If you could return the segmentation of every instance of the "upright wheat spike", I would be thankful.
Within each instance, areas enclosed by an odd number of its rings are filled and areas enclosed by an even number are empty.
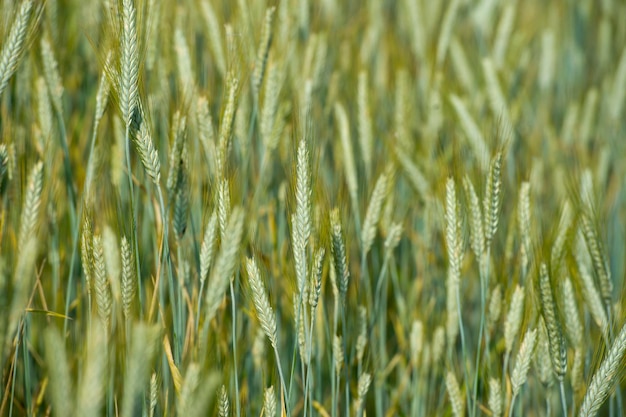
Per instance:
[[[264,395],[263,415],[267,417],[276,417],[276,399],[273,386],[271,386],[265,390]]]
[[[261,280],[259,270],[253,258],[249,258],[246,263],[249,282],[252,292],[253,299],[256,311],[262,328],[270,341],[273,348],[277,348],[277,328],[274,313],[269,302],[264,286]]]
[[[454,179],[450,177],[447,181],[446,186],[445,217],[445,233],[447,246],[448,260],[448,276],[446,284],[447,296],[446,294],[447,314],[447,327],[448,345],[453,345],[459,332],[459,310],[457,293],[458,293],[460,282],[460,270],[463,254],[461,235],[461,226]]]
[[[511,376],[512,394],[511,406],[510,407],[509,416],[513,415],[515,400],[521,389],[522,385],[526,382],[528,370],[529,370],[531,360],[536,344],[536,340],[537,332],[535,328],[527,331],[522,342],[516,359],[516,363]]]
[[[485,229],[485,235],[487,247],[489,247],[497,229],[502,201],[501,188],[501,176],[502,152],[499,151],[492,159],[489,168],[485,193],[483,201],[483,210]]]
[[[450,370],[446,375],[445,381],[452,409],[453,415],[456,417],[460,417],[464,416],[464,404],[463,399],[459,385],[454,373],[453,374]]]
[[[345,243],[339,214],[339,210],[336,208],[331,211],[330,217],[331,231],[331,252],[338,281],[338,287],[342,302],[344,303],[348,288],[348,282],[350,275],[348,268],[347,257]]]
[[[121,242],[122,275],[121,283],[122,305],[125,318],[129,320],[131,316],[131,310],[136,288],[136,269],[134,263],[134,252],[133,252],[126,236],[123,236]]]
[[[91,324],[91,332],[87,335],[86,352],[86,357],[82,369],[81,382],[77,387],[77,391],[76,416],[100,415],[105,392],[107,362],[107,345],[104,334],[105,330],[101,321],[96,318]],[[64,399],[67,403],[67,392]]]
[[[14,22],[8,35],[4,43],[0,57],[0,98],[5,89],[9,80],[15,72],[21,58],[23,51],[29,24],[30,15],[32,10],[33,4],[33,0],[24,0],[20,5],[19,9],[15,17]]]
[[[547,266],[542,262],[540,266],[539,277],[539,288],[542,311],[542,315],[546,324],[547,331],[553,370],[560,386],[560,392],[564,416],[567,415],[567,408],[564,389],[564,379],[567,369],[567,354],[565,342],[560,321],[557,315],[556,307],[550,279]]]
[[[64,340],[56,328],[50,327],[44,332],[44,337],[46,348],[45,353],[45,357],[48,369],[51,385],[50,393],[52,406],[55,415],[60,416],[67,416],[71,415],[72,405],[67,399],[73,397],[74,391],[68,364],[68,359]]]
[[[119,97],[119,103],[123,119],[128,128],[131,124],[134,113],[138,106],[138,88],[139,66],[138,43],[136,21],[136,11],[132,0],[123,0],[121,4],[122,29],[121,38],[120,74]]]
[[[626,349],[626,325],[624,325],[612,345],[608,354],[602,362],[600,366],[593,376],[590,384],[585,395],[579,413],[579,417],[591,417],[596,415],[601,406],[607,398],[613,388],[614,383],[618,375],[623,369],[622,363]]]
[[[226,230],[225,237],[222,241],[222,246],[212,271],[209,282],[205,299],[206,311],[206,320],[209,321],[215,316],[237,265],[237,258],[239,253],[243,230],[244,213],[240,207],[236,207],[230,216]]]
[[[33,167],[29,176],[28,183],[21,213],[20,226],[18,238],[18,249],[21,250],[29,239],[33,236],[37,225],[41,202],[41,195],[43,187],[43,162],[39,161]]]
[[[378,224],[381,214],[384,201],[388,191],[388,176],[384,173],[379,176],[374,187],[367,209],[363,224],[361,235],[363,256],[366,256],[370,249],[374,241]]]
[[[92,269],[94,273],[94,284],[96,301],[98,314],[104,325],[105,329],[109,329],[110,318],[111,314],[112,300],[111,292],[105,264],[104,254],[104,250],[101,236],[97,234],[93,236],[92,246],[93,244],[93,262]]]
[[[275,11],[275,7],[271,7],[266,10],[265,17],[256,59],[253,76],[252,86],[258,100],[258,96],[265,72],[270,47],[273,35],[272,30],[273,15]]]

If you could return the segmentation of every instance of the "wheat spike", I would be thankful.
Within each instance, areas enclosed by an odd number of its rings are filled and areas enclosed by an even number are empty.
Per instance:
[[[71,415],[72,405],[66,398],[72,398],[74,392],[71,379],[64,339],[62,338],[57,329],[51,327],[45,331],[44,338],[46,347],[45,356],[50,377],[51,389],[50,393],[53,412],[57,416],[67,416]]]
[[[445,234],[447,246],[448,260],[448,272],[446,284],[446,295],[447,335],[449,344],[453,345],[459,331],[459,322],[457,300],[457,295],[460,283],[460,267],[463,255],[462,243],[460,234],[461,226],[454,179],[449,177],[446,183],[445,218]]]
[[[516,397],[522,386],[526,381],[531,359],[536,345],[536,340],[537,332],[535,328],[527,331],[522,342],[516,359],[516,363],[511,378],[513,397]]]
[[[216,163],[219,175],[224,175],[224,170],[226,166],[226,160],[230,146],[233,127],[237,106],[239,83],[238,79],[231,75],[229,75],[227,85],[228,86],[226,103],[225,106],[220,124],[218,136],[218,158]]]
[[[158,400],[158,389],[157,376],[155,372],[153,372],[150,381],[149,407],[149,416],[154,417],[156,407]]]
[[[93,252],[93,263],[92,268],[94,276],[94,287],[98,314],[104,325],[105,329],[109,329],[110,318],[111,314],[112,300],[111,291],[107,274],[104,256],[104,249],[101,235],[94,234],[92,242]]]
[[[483,210],[485,230],[485,235],[487,247],[489,247],[497,229],[502,201],[501,188],[501,174],[502,152],[498,152],[492,159],[490,163],[485,193],[483,201]]]
[[[381,216],[382,208],[388,189],[388,176],[384,173],[379,176],[379,177],[376,183],[369,202],[363,224],[361,235],[363,256],[366,256],[371,248],[375,238],[377,226]]]
[[[272,25],[275,7],[271,7],[266,10],[265,17],[256,59],[252,81],[253,90],[257,96],[258,100],[258,96],[265,72],[270,47],[273,36],[272,29]]]
[[[471,247],[481,268],[483,263],[483,255],[485,251],[485,239],[482,215],[481,211],[480,202],[470,178],[466,176],[463,181],[463,185],[469,200],[469,206],[471,215],[470,217]]]
[[[312,290],[311,297],[310,295],[309,300],[311,307],[311,316],[313,317],[316,308],[320,297],[321,291],[322,281],[323,265],[325,253],[325,249],[321,247],[316,250],[314,257],[314,260],[312,268],[311,275],[313,281],[311,286]]]
[[[230,192],[229,184],[226,179],[222,179],[219,184],[217,205],[218,207],[218,215],[219,221],[220,235],[222,242],[225,238],[225,233],[226,233],[231,209]]]
[[[207,277],[209,269],[211,266],[214,254],[217,231],[217,217],[216,213],[213,213],[210,218],[205,229],[204,237],[202,242],[200,256],[200,282],[204,283]]]
[[[207,28],[209,28],[208,33],[210,45],[213,53],[213,58],[217,68],[221,76],[225,75],[227,69],[222,36],[220,29],[221,26],[210,0],[203,0],[201,3],[202,14],[206,22]]]
[[[276,408],[277,410],[276,397],[274,392],[274,388],[275,387],[271,386],[265,390],[264,395],[263,411],[264,413],[263,415],[267,417],[276,417]]]
[[[348,116],[344,106],[340,103],[336,103],[334,108],[335,114],[335,118],[337,119],[341,144],[343,152],[342,156],[347,184],[352,203],[357,208],[358,194],[358,179],[354,159],[354,155],[350,131]]]
[[[565,276],[561,284],[562,302],[564,315],[568,318],[565,321],[565,330],[570,340],[575,347],[581,346],[583,339],[583,325],[580,318],[577,305],[577,301],[573,285],[569,276]]]
[[[121,240],[122,277],[121,282],[121,288],[123,313],[127,320],[131,317],[131,310],[136,290],[136,272],[134,255],[129,242],[124,235]]]
[[[520,188],[518,208],[518,219],[519,231],[521,238],[521,242],[520,246],[522,267],[523,271],[526,271],[529,261],[528,257],[530,256],[531,250],[531,244],[530,237],[531,233],[530,218],[530,182],[523,182]]]
[[[92,330],[87,337],[86,352],[86,358],[82,370],[81,382],[77,387],[77,395],[76,416],[82,416],[99,415],[101,412],[101,407],[104,399],[107,364],[107,345],[105,339],[105,330],[101,321],[96,319],[91,322]],[[67,402],[67,394],[65,394],[65,401]]]
[[[34,233],[37,226],[41,202],[41,197],[43,186],[43,162],[40,161],[34,165],[29,176],[27,189],[22,208],[18,241],[18,247],[20,251],[29,239],[34,236]]]
[[[228,394],[224,385],[222,385],[219,391],[218,396],[218,413],[219,417],[228,417],[229,415],[229,410],[230,406],[229,405]]]
[[[282,118],[280,117],[284,111],[281,112],[279,108],[279,98],[284,77],[282,69],[275,64],[270,64],[267,71],[267,80],[265,84],[263,103],[261,109],[260,128],[261,136],[265,145],[269,151],[273,150],[277,145],[278,136],[275,129],[280,126]]]
[[[146,123],[144,120],[141,124],[136,136],[136,140],[135,142],[138,154],[146,172],[156,186],[160,187],[160,162],[159,155],[155,147]]]
[[[511,299],[510,306],[505,323],[505,346],[507,352],[511,352],[514,341],[521,325],[524,308],[524,289],[516,285],[515,291]]]
[[[357,413],[360,417],[366,394],[368,391],[372,381],[372,377],[370,373],[365,372],[359,376],[357,390],[357,398],[355,402],[355,408]]]
[[[264,286],[261,280],[259,270],[253,258],[249,258],[246,263],[249,282],[252,292],[255,307],[261,326],[271,343],[273,348],[277,349],[277,328],[274,313],[269,302]]]
[[[357,103],[358,107],[358,128],[360,145],[366,174],[368,179],[371,178],[373,151],[373,135],[372,118],[370,113],[368,93],[368,73],[364,71],[360,71],[358,78]]]
[[[138,90],[139,64],[138,45],[136,21],[136,12],[133,0],[123,0],[121,4],[121,8],[120,12],[122,20],[120,68],[119,103],[123,119],[125,123],[126,127],[130,127],[133,120],[134,114],[138,107]]]
[[[546,387],[552,386],[554,379],[554,374],[552,370],[549,345],[547,331],[544,320],[540,317],[538,325],[537,344],[535,356],[534,360],[538,378],[541,383]]]
[[[331,236],[331,252],[334,262],[335,272],[338,279],[338,288],[342,301],[344,301],[348,290],[348,283],[350,275],[348,268],[347,256],[344,238],[339,214],[339,210],[336,208],[330,212]]]
[[[8,83],[9,79],[12,77],[16,70],[23,52],[28,29],[30,16],[33,6],[33,0],[23,0],[16,15],[12,26],[7,38],[4,43],[0,57],[0,98]]]
[[[58,63],[54,55],[50,41],[46,35],[41,40],[41,47],[42,61],[44,69],[44,75],[50,94],[52,102],[57,111],[62,112],[62,102],[63,88],[60,73],[59,75]]]
[[[494,378],[489,378],[489,396],[488,401],[489,409],[491,410],[493,417],[501,417],[503,410],[502,398],[501,387],[501,383]]]
[[[450,370],[446,375],[445,381],[448,394],[450,399],[453,415],[456,417],[462,417],[464,414],[464,403],[462,397],[461,391],[456,378],[454,374]]]
[[[604,402],[608,396],[619,373],[624,368],[621,366],[626,350],[626,325],[624,325],[612,345],[608,354],[602,362],[600,366],[593,376],[590,384],[584,397],[579,413],[579,417],[590,417],[596,415],[600,407]]]
[[[307,267],[306,263],[307,247],[311,232],[311,193],[309,159],[306,139],[302,139],[299,144],[297,153],[296,176],[296,188],[295,192],[296,206],[296,213],[292,216],[293,240],[292,238],[298,290],[302,294],[303,300],[306,300],[307,280]]]
[[[567,362],[566,349],[560,322],[557,316],[556,306],[547,267],[545,263],[541,263],[540,268],[539,287],[543,317],[545,322],[548,333],[548,339],[550,347],[550,355],[552,360],[553,370],[560,383],[563,379],[567,369]]]
[[[335,371],[337,375],[340,375],[341,371],[344,361],[344,354],[342,342],[342,336],[338,335],[333,335],[333,341],[332,346],[333,358],[335,365]]]
[[[205,301],[206,309],[206,320],[209,321],[214,317],[221,303],[231,278],[235,271],[237,264],[237,259],[243,232],[244,213],[240,207],[236,207],[230,216],[224,239],[209,280]]]
[[[185,37],[181,28],[178,26],[174,32],[174,47],[177,58],[176,60],[178,77],[182,94],[185,98],[189,99],[194,93],[194,79],[195,79],[192,68],[191,55]]]
[[[610,275],[610,271],[608,267],[608,262],[605,258],[604,253],[599,240],[597,234],[587,213],[583,213],[580,219],[580,228],[592,260],[592,264],[598,278],[601,295],[606,309],[610,311],[612,303],[612,298],[613,284]]]
[[[360,325],[359,334],[357,338],[356,346],[357,358],[360,364],[362,363],[367,342],[368,339],[367,330],[368,323],[367,318],[367,309],[363,306],[359,306],[359,319]]]

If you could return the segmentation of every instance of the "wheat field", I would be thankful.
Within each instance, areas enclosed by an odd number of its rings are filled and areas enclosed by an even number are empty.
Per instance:
[[[441,0],[0,0],[0,416],[236,416],[378,416],[621,416],[625,414],[626,296],[626,3],[619,0]]]

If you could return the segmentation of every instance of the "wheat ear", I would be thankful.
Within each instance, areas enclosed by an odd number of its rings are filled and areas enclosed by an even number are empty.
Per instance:
[[[72,403],[66,400],[73,397],[74,393],[68,365],[68,361],[64,338],[62,338],[59,332],[56,328],[51,327],[46,330],[44,337],[46,348],[45,353],[45,357],[48,367],[51,388],[50,393],[54,414],[58,416],[70,416],[72,411]]]
[[[363,256],[366,256],[370,249],[374,241],[378,224],[380,220],[383,205],[388,189],[388,176],[384,173],[378,177],[367,208],[362,230],[361,235]]]
[[[230,216],[224,239],[222,241],[222,246],[211,274],[205,299],[206,311],[206,320],[209,321],[214,317],[221,303],[237,264],[237,259],[243,232],[243,226],[244,216],[243,211],[240,207],[236,207]]]
[[[138,88],[139,66],[138,43],[136,21],[136,11],[132,0],[123,0],[121,6],[122,26],[121,43],[120,72],[119,103],[123,119],[127,127],[130,126],[136,110],[138,106]]]
[[[462,396],[461,391],[454,373],[450,371],[446,374],[445,383],[446,381],[446,386],[450,400],[453,414],[456,417],[460,417],[464,416],[464,405]]]
[[[30,238],[34,236],[35,229],[37,225],[41,202],[41,197],[43,186],[43,163],[40,161],[34,165],[29,176],[28,184],[21,214],[19,234],[18,237],[18,250],[22,250],[25,244]]]
[[[23,51],[29,24],[30,15],[32,10],[33,4],[33,0],[25,0],[21,3],[13,24],[6,40],[0,56],[0,98],[5,89],[9,80],[15,72],[19,63]]]
[[[579,413],[579,417],[590,417],[596,415],[600,407],[608,397],[615,381],[620,371],[623,370],[622,363],[626,349],[626,325],[624,325],[621,330],[610,349],[608,354],[594,374],[588,389],[584,397]]]
[[[136,290],[136,272],[134,255],[129,242],[125,235],[121,240],[121,248],[122,270],[121,286],[122,304],[123,312],[126,320],[129,320],[131,316],[131,310]]]

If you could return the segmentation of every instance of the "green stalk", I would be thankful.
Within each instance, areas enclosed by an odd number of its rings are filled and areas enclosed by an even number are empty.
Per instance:
[[[476,354],[474,378],[473,384],[472,405],[471,415],[474,416],[476,413],[478,380],[480,369],[480,355],[482,351],[481,346],[484,333],[486,310],[486,299],[489,286],[489,270],[490,248],[489,246],[486,254],[486,258],[479,260],[480,278],[480,284],[481,286],[480,291],[481,311],[479,333]],[[485,264],[483,267],[483,261]]]
[[[235,403],[236,413],[237,417],[240,417],[239,389],[238,380],[238,370],[237,365],[238,361],[237,354],[236,331],[236,301],[233,282],[234,278],[230,280],[231,305],[232,319],[232,342],[233,356],[234,372],[235,394]]]

